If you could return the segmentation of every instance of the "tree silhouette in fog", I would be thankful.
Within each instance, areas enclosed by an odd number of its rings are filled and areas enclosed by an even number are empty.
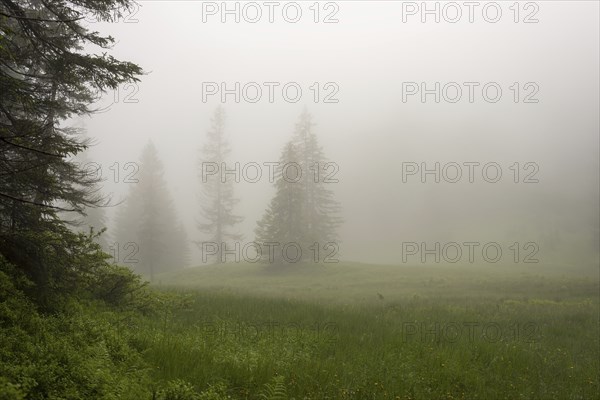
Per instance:
[[[220,173],[207,173],[215,168],[220,172],[224,167],[233,168],[227,164],[227,159],[231,152],[231,147],[225,135],[225,113],[223,107],[218,106],[211,119],[211,127],[207,134],[207,140],[201,149],[200,162],[200,182],[201,186],[200,201],[201,216],[198,222],[198,230],[204,234],[203,240],[197,241],[198,246],[202,248],[203,244],[208,242],[216,245],[218,249],[212,260],[216,263],[222,262],[222,252],[227,243],[237,240],[241,240],[242,236],[233,229],[238,224],[244,219],[240,216],[234,214],[234,207],[240,201],[234,196],[233,180],[228,176],[222,177]]]
[[[334,198],[334,194],[329,185],[334,182],[331,172],[337,170],[336,164],[328,162],[315,134],[312,117],[308,111],[304,110],[296,124],[292,139],[285,145],[275,176],[275,194],[262,218],[258,223],[255,231],[257,243],[262,245],[269,242],[279,243],[283,246],[288,243],[295,243],[301,250],[300,260],[315,259],[316,247],[322,247],[337,240],[336,231],[342,221],[339,216],[340,205]],[[269,258],[268,250],[262,250],[262,260]],[[279,258],[274,261],[281,261],[281,252],[275,252]]]
[[[117,212],[115,243],[111,245],[117,263],[128,265],[137,272],[147,276],[152,280],[156,273],[183,268],[189,263],[189,249],[187,235],[176,215],[164,175],[164,169],[155,147],[152,143],[148,143],[143,150],[139,165],[139,183],[132,183],[127,197]]]

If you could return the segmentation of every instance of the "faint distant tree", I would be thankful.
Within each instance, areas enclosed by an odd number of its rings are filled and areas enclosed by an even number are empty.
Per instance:
[[[215,263],[222,262],[223,247],[232,241],[241,240],[242,236],[233,229],[244,219],[234,213],[234,207],[240,201],[234,196],[233,180],[228,176],[224,177],[219,173],[213,171],[219,171],[226,166],[227,159],[231,151],[231,147],[225,135],[225,114],[223,109],[220,105],[215,111],[211,120],[211,128],[207,133],[207,141],[201,149],[200,163],[200,172],[201,186],[200,201],[201,217],[198,223],[198,228],[204,235],[203,240],[197,241],[198,246],[202,249],[204,243],[212,243],[219,247],[213,259]]]
[[[298,153],[293,143],[287,143],[280,158],[279,163],[275,171],[275,194],[271,201],[262,218],[257,224],[255,232],[256,237],[255,241],[263,247],[261,254],[263,261],[269,259],[268,247],[264,244],[273,243],[280,243],[275,252],[275,262],[282,261],[281,245],[289,243],[295,243],[306,250],[308,245],[308,234],[303,212],[306,193],[298,162]]]
[[[139,273],[143,274],[153,280],[156,273],[184,268],[189,261],[189,249],[187,237],[183,228],[177,217],[164,177],[163,165],[158,156],[157,151],[153,144],[149,143],[143,151],[139,167],[139,183],[133,183],[126,199],[119,209],[117,214],[115,242],[112,246],[113,254],[117,255],[116,263],[128,265]]]
[[[335,199],[331,184],[336,182],[337,164],[328,161],[314,131],[315,124],[310,113],[305,108],[296,124],[292,142],[296,147],[298,159],[302,172],[302,187],[304,191],[301,212],[303,217],[304,229],[306,236],[305,240],[310,243],[318,242],[321,246],[328,242],[335,242],[337,238],[337,229],[343,221],[340,216],[341,206]]]

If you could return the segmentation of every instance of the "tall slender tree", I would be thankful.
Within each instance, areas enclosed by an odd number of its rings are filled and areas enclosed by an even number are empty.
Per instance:
[[[240,201],[234,196],[233,180],[229,175],[224,176],[220,173],[212,173],[216,171],[220,171],[228,167],[226,163],[231,152],[231,147],[225,135],[225,113],[223,107],[218,106],[211,119],[211,128],[207,134],[207,140],[201,150],[200,165],[201,192],[200,197],[201,218],[198,223],[198,228],[204,235],[203,239],[196,242],[200,248],[204,248],[203,244],[209,242],[217,246],[218,250],[213,259],[216,264],[223,261],[222,256],[224,248],[230,241],[241,240],[242,236],[233,229],[244,219],[234,213],[234,207]]]

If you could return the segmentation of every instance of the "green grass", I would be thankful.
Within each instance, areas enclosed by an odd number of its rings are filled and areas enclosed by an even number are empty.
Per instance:
[[[156,382],[184,381],[207,398],[225,398],[257,399],[278,384],[290,398],[303,399],[599,399],[599,289],[597,271],[566,272],[559,270],[549,271],[540,266],[525,268],[508,267],[378,266],[357,264],[291,265],[280,269],[266,268],[261,265],[236,264],[201,267],[159,277],[160,288],[182,292],[185,301],[160,318],[147,319],[137,330],[136,338],[147,362],[155,367],[152,374]]]

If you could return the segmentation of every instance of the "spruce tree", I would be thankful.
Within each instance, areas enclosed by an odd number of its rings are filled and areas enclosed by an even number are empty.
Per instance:
[[[112,19],[117,8],[124,10],[133,5],[129,0],[35,1],[7,1],[0,2],[0,128],[0,252],[7,260],[21,268],[36,285],[36,292],[42,294],[54,290],[54,284],[64,271],[62,266],[52,260],[53,243],[62,242],[66,246],[71,237],[61,218],[60,211],[82,213],[86,207],[96,205],[101,200],[92,187],[98,180],[70,161],[72,157],[87,147],[76,130],[64,124],[68,119],[93,112],[91,105],[99,94],[118,88],[123,82],[136,82],[142,71],[137,65],[117,60],[108,53],[115,40],[85,28],[84,14],[91,14],[105,21]],[[94,54],[93,48],[101,49],[101,54]]]
[[[314,124],[310,113],[305,108],[296,124],[292,140],[298,151],[299,162],[303,172],[303,179],[302,186],[305,191],[302,206],[302,213],[307,237],[304,239],[310,243],[317,243],[322,246],[329,242],[333,242],[337,240],[336,230],[342,222],[339,203],[334,198],[334,193],[330,186],[337,180],[332,173],[336,171],[337,165],[328,161],[314,131]]]
[[[269,246],[275,246],[275,262],[282,262],[282,248],[292,242],[300,248],[304,259],[310,245],[307,241],[308,236],[304,219],[303,210],[306,192],[301,168],[298,162],[298,153],[295,146],[291,142],[286,144],[275,172],[275,194],[261,220],[257,224],[255,241],[262,247],[261,253],[263,262],[270,259]]]
[[[285,146],[275,176],[275,194],[262,218],[258,223],[255,231],[257,243],[263,246],[262,259],[269,260],[269,249],[265,242],[279,243],[275,262],[282,262],[281,252],[286,244],[292,243],[301,250],[300,260],[305,261],[311,260],[322,261],[314,255],[319,254],[316,246],[321,250],[330,243],[337,240],[336,230],[341,222],[339,215],[340,205],[334,198],[334,193],[327,185],[327,160],[314,132],[311,115],[305,110],[300,117],[291,140]],[[291,170],[299,170],[300,175],[295,177]],[[295,259],[294,255],[290,255],[287,259]]]

